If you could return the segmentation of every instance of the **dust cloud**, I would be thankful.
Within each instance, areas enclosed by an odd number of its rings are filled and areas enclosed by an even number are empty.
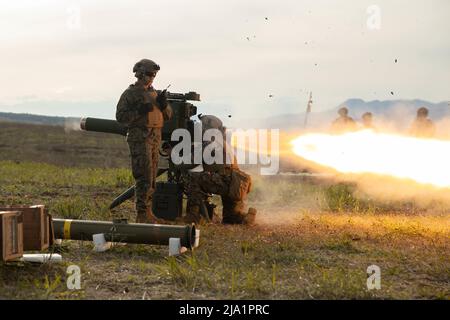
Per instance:
[[[80,127],[80,123],[82,118],[66,118],[64,124],[64,130],[67,134],[68,133],[75,131],[82,131],[82,129]]]

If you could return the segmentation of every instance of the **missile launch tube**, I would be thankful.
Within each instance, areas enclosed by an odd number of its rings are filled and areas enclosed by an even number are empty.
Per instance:
[[[142,224],[122,222],[91,221],[85,220],[53,219],[54,231],[56,239],[86,240],[91,241],[94,234],[99,234],[103,233],[106,241],[113,242],[119,242],[143,244],[164,245],[169,245],[169,238],[180,238],[181,245],[187,248],[193,248],[195,241],[195,224],[182,226],[178,225]]]
[[[114,120],[103,119],[87,117],[88,118],[82,118],[80,123],[80,127],[82,130],[89,131],[118,134],[125,136],[127,135],[127,129],[125,126]]]

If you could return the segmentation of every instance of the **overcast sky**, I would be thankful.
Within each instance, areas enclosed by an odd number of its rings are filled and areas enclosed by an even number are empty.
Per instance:
[[[198,91],[203,101],[197,105],[202,113],[233,116],[229,121],[304,111],[308,92],[313,90],[315,112],[333,108],[350,97],[374,100],[421,98],[433,102],[448,101],[450,84],[450,0],[371,0],[335,1],[315,0],[273,1],[213,0],[115,1],[0,1],[0,111],[67,116],[92,116],[114,118],[116,103],[123,90],[135,80],[131,71],[134,63],[143,57],[152,59],[162,66],[154,85],[158,89],[171,84],[170,92]]]

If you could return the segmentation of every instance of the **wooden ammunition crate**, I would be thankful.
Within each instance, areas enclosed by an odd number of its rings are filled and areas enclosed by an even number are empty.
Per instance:
[[[54,233],[53,218],[51,214],[49,214],[48,209],[44,209],[45,213],[48,219],[49,227],[49,246],[50,246],[54,245],[55,239]]]
[[[0,211],[19,211],[23,213],[23,251],[33,250],[37,250],[39,251],[47,249],[49,246],[50,235],[48,214],[43,205],[36,205],[32,206],[20,206],[0,207]]]
[[[15,259],[21,257],[23,254],[23,216],[21,212],[15,211],[10,211],[4,212],[0,211],[0,254],[3,261],[7,261]]]

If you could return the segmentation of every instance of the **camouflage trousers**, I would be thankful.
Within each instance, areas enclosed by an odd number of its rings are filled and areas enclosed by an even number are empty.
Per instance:
[[[205,200],[207,200],[209,194],[213,194],[220,195],[221,197],[223,207],[222,216],[222,223],[241,223],[245,214],[245,206],[244,199],[232,199],[229,195],[231,180],[231,173],[205,172],[191,172],[187,175],[185,184],[186,186],[186,192],[188,200],[187,205],[187,218],[197,223],[200,219],[200,208]]]
[[[152,196],[155,190],[156,184],[156,177],[158,169],[159,154],[159,150],[161,142],[161,128],[149,128],[148,134],[144,141],[128,141],[129,151],[130,149],[132,173],[135,180],[135,207],[138,215],[142,215],[152,211]]]

